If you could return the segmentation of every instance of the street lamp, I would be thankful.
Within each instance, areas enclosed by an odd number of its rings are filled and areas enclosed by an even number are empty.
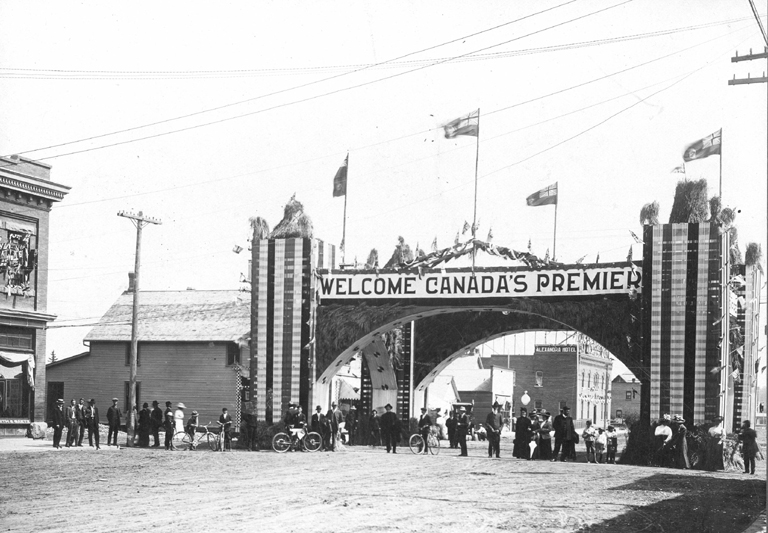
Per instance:
[[[531,399],[526,390],[524,393],[521,397],[521,402],[524,407],[525,407],[529,404]]]

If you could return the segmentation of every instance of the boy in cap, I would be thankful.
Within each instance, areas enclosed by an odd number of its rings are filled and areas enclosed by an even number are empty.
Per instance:
[[[112,398],[112,406],[107,410],[108,428],[109,426],[107,445],[110,446],[117,446],[117,436],[119,429],[122,413],[118,406],[118,398]]]
[[[85,415],[86,408],[83,397],[81,397],[78,402],[76,414],[78,422],[79,430],[77,444],[78,447],[82,447],[82,443],[85,433],[85,429],[87,425]]]
[[[199,424],[199,418],[197,410],[193,410],[185,428],[186,433],[190,436],[191,445],[190,448],[195,450],[196,444],[195,439],[195,435],[197,428]]]
[[[219,423],[222,427],[222,431],[224,434],[224,450],[231,450],[231,428],[233,420],[226,407],[224,407],[221,414],[219,419]]]
[[[424,445],[424,447],[422,451],[424,454],[428,453],[429,446],[428,443],[428,437],[431,430],[432,422],[431,418],[427,411],[427,407],[421,407],[421,414],[418,423],[419,432],[422,438]]]
[[[174,425],[174,414],[172,408],[172,404],[169,400],[166,403],[166,408],[164,412],[164,423],[165,439],[164,443],[165,445],[165,449],[170,451],[174,449],[172,442]]]

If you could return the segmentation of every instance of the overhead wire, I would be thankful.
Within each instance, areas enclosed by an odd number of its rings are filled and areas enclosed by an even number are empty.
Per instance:
[[[367,86],[439,65],[482,51],[505,45],[520,39],[548,31],[621,6],[630,3],[635,0],[625,0],[617,4],[588,13],[542,29],[470,52],[432,63],[428,65],[350,86],[344,87],[292,101],[274,105],[269,107],[220,119],[145,136],[74,151],[38,158],[39,161],[44,161],[132,143],[152,139],[222,123],[294,105],[311,101],[333,95]],[[19,153],[21,154],[39,151],[47,148],[42,148]]]
[[[484,112],[484,116],[492,115],[570,91],[640,68],[701,46],[748,28],[746,25],[735,30],[655,58],[599,77],[542,95],[501,108]],[[303,161],[288,163],[267,169],[258,170],[227,177],[192,183],[186,183],[181,185],[149,191],[144,191],[120,196],[73,203],[57,204],[53,209],[64,209],[76,206],[113,200],[140,196],[208,184],[270,171],[279,170],[328,158],[330,154]],[[352,147],[349,151],[359,151],[396,141],[442,129],[442,125],[431,129],[400,136],[357,147]],[[508,134],[520,130],[511,130]],[[383,172],[390,169],[388,168],[378,172]]]
[[[401,61],[397,58],[379,63],[301,67],[220,70],[105,70],[36,69],[28,68],[0,67],[0,78],[17,79],[85,80],[148,80],[227,79],[243,77],[291,75],[302,75],[310,73],[341,70],[347,73],[358,72],[362,69],[403,68],[445,59],[444,57],[417,60]],[[730,24],[750,19],[750,16],[730,19],[629,35],[517,50],[472,55],[454,60],[458,62],[477,61],[570,50],[669,35]],[[496,29],[502,26],[496,26],[486,30],[432,47],[432,49]],[[403,58],[430,50],[424,49],[399,57]]]
[[[125,129],[40,148],[18,152],[19,155],[65,146],[73,144],[128,132],[159,125],[174,121],[192,117],[211,112],[220,110],[269,97],[300,89],[360,72],[372,67],[364,65],[363,67],[336,75],[250,98],[195,112]],[[476,32],[399,56],[395,58],[374,64],[376,66],[385,64],[451,44],[502,28],[579,1],[580,0],[569,0],[560,4],[517,19]]]

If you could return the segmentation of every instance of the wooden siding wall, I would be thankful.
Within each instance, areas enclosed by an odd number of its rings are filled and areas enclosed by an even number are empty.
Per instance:
[[[156,399],[164,410],[165,401],[171,401],[175,405],[182,401],[186,406],[185,412],[187,419],[193,410],[198,410],[202,424],[218,420],[223,407],[227,407],[234,418],[237,395],[237,375],[234,367],[226,366],[227,358],[226,343],[218,342],[212,344],[208,343],[140,343],[140,365],[137,371],[137,381],[141,383],[139,401],[151,404]],[[48,381],[64,383],[64,392],[66,404],[72,398],[96,398],[102,420],[106,424],[106,410],[111,404],[111,398],[116,397],[120,399],[119,406],[125,411],[124,399],[125,383],[129,378],[129,368],[125,363],[127,343],[92,342],[90,355],[53,365],[48,367]]]

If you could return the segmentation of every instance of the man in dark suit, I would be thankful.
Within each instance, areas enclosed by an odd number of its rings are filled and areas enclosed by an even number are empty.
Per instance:
[[[555,443],[551,461],[554,462],[558,460],[558,456],[560,452],[563,441],[565,430],[565,426],[564,422],[565,418],[563,415],[563,409],[560,409],[560,413],[556,416],[554,418],[552,425],[555,432]]]
[[[95,440],[95,446],[98,451],[100,449],[99,442],[99,414],[95,399],[91,398],[85,414],[88,427],[89,446],[93,447],[94,438]]]
[[[76,415],[77,417],[79,429],[77,444],[78,447],[82,447],[82,444],[87,424],[86,418],[85,416],[86,406],[83,398],[80,398],[77,407]]]
[[[353,404],[350,409],[345,418],[345,428],[347,432],[348,438],[348,445],[353,446],[355,442],[355,438],[357,430],[357,415],[356,408]]]
[[[457,431],[456,436],[461,452],[459,456],[468,457],[466,440],[469,429],[469,418],[466,412],[466,408],[463,406],[459,406],[459,414],[457,419],[456,430]]]
[[[485,423],[489,445],[488,446],[488,457],[492,458],[495,453],[496,458],[500,458],[500,436],[502,425],[502,418],[499,412],[500,405],[497,401],[492,406],[492,411],[487,415]]]
[[[330,437],[330,449],[334,451],[336,450],[336,444],[339,437],[338,433],[341,422],[343,422],[343,415],[337,406],[336,402],[332,402],[331,407],[327,413],[326,417],[329,423],[331,436]]]
[[[107,410],[107,417],[109,426],[108,439],[108,446],[112,445],[117,446],[117,437],[121,420],[122,413],[118,406],[118,398],[112,398],[113,405]]]
[[[560,461],[572,460],[575,461],[576,457],[575,445],[577,437],[573,421],[570,415],[570,408],[566,406],[563,409],[563,446]]]
[[[388,403],[385,407],[386,412],[380,417],[381,428],[387,452],[388,454],[392,449],[392,453],[396,453],[396,448],[400,438],[400,421],[397,416],[392,410],[392,405]]]
[[[424,454],[428,453],[429,446],[428,443],[428,437],[431,430],[432,422],[431,418],[427,411],[427,407],[421,407],[421,414],[418,423],[419,432],[423,440],[424,444],[423,452]]]
[[[222,414],[220,415],[219,422],[221,425],[221,430],[224,434],[224,450],[231,450],[231,428],[233,420],[226,407],[222,409]]]
[[[77,409],[76,400],[72,399],[69,406],[65,409],[65,414],[68,431],[66,442],[66,447],[76,446],[77,440],[78,425],[77,416]]]
[[[315,432],[322,435],[321,420],[322,416],[322,408],[318,405],[316,408],[316,412],[312,415],[310,427],[312,432]]]
[[[153,447],[159,447],[159,430],[163,425],[163,419],[164,417],[162,409],[159,406],[159,402],[155,400],[152,402],[153,408],[150,415],[151,431],[154,438],[154,443]]]
[[[64,400],[62,399],[58,399],[52,415],[54,432],[53,441],[53,447],[57,449],[61,449],[60,442],[62,436],[63,428],[66,423],[66,416],[63,408]]]

